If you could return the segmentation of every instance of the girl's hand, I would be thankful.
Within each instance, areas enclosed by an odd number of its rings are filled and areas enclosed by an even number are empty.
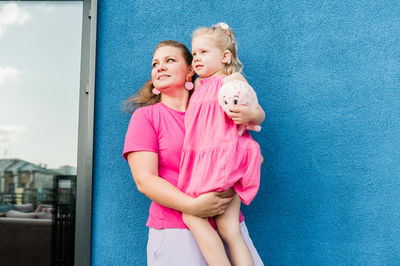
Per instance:
[[[229,118],[236,122],[234,123],[239,125],[245,123],[249,123],[257,125],[261,124],[264,120],[265,118],[265,114],[263,110],[259,104],[257,107],[250,107],[247,105],[239,105],[231,109],[229,114],[227,114]]]
[[[224,213],[229,204],[233,199],[234,192],[232,188],[224,192],[211,192],[203,194],[193,199],[192,207],[190,212],[187,213],[201,217],[211,217],[222,214]]]
[[[254,123],[257,117],[257,108],[251,107],[247,105],[238,105],[230,110],[230,113],[227,114],[229,118],[233,120],[238,125],[246,123]]]

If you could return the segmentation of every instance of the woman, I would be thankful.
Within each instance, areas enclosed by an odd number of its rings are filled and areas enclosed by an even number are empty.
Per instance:
[[[147,248],[147,257],[148,265],[207,265],[191,233],[187,228],[182,219],[182,213],[186,213],[201,217],[212,217],[223,213],[232,199],[233,191],[205,193],[194,199],[176,188],[179,174],[179,165],[184,136],[184,116],[189,100],[189,91],[185,89],[185,83],[195,74],[191,68],[192,57],[187,47],[177,41],[163,41],[158,44],[153,55],[151,79],[143,87],[130,101],[134,108],[138,106],[145,106],[136,110],[132,116],[126,136],[123,155],[129,164],[138,190],[152,200],[149,212],[149,217],[146,224],[149,228],[149,236]],[[248,235],[247,229],[241,216],[241,227],[242,233],[252,253],[256,265],[263,265]]]

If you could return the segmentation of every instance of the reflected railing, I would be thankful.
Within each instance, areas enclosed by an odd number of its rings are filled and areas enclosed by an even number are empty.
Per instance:
[[[36,189],[28,188],[24,188],[22,192],[6,193],[0,193],[0,205],[7,205],[24,204],[31,203],[35,208],[41,204],[52,204],[54,200],[54,193],[52,188]]]
[[[53,204],[54,208],[52,232],[52,253],[51,257],[52,265],[74,265],[74,252],[75,230],[76,204],[76,175],[61,175],[55,177],[54,194],[53,192],[54,198]]]

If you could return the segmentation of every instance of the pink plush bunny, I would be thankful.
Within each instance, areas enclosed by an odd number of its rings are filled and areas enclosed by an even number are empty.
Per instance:
[[[224,84],[219,90],[218,95],[218,99],[219,103],[224,111],[228,114],[233,107],[237,105],[247,105],[255,108],[258,104],[257,96],[253,88],[248,84],[244,82],[237,80],[233,80],[235,81],[230,81]],[[238,132],[241,136],[245,130],[261,131],[261,126],[248,123],[238,125]]]

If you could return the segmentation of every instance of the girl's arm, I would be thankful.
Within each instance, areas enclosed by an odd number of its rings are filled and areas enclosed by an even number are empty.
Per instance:
[[[236,124],[251,123],[257,125],[261,124],[264,121],[265,117],[265,113],[261,106],[260,107],[259,103],[257,107],[250,107],[246,105],[241,105],[236,107],[232,109],[230,114],[228,114],[229,118],[233,120]],[[234,73],[224,78],[224,83],[235,80],[238,80],[243,82],[248,83],[244,76],[238,72],[234,72]]]
[[[202,217],[210,217],[224,213],[225,210],[233,198],[231,194],[226,195],[220,192],[212,192],[203,194],[196,198],[193,198],[185,194],[166,180],[158,176],[158,156],[155,152],[140,151],[128,153],[127,159],[131,169],[132,174],[138,190],[152,200],[164,206],[189,214]]]

